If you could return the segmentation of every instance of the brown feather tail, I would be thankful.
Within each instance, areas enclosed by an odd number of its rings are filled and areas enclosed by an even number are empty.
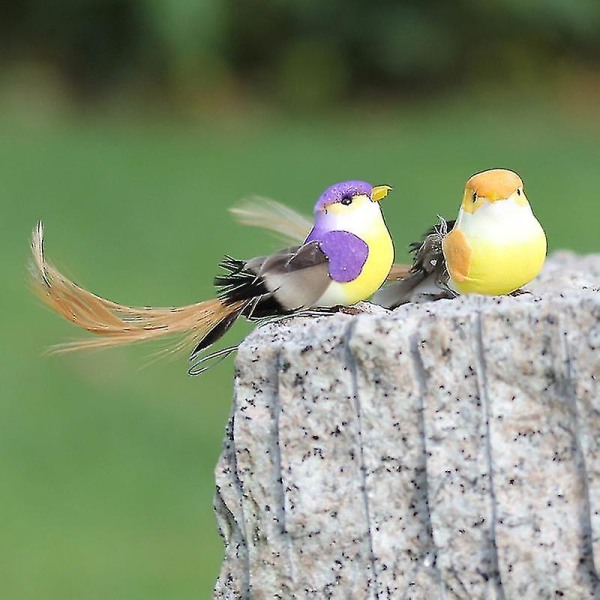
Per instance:
[[[197,349],[204,349],[217,340],[239,316],[247,303],[243,301],[227,303],[214,299],[185,306],[172,308],[130,307],[104,299],[80,287],[63,275],[52,265],[45,260],[44,253],[43,224],[39,222],[32,236],[33,261],[31,282],[33,290],[48,306],[76,325],[96,334],[96,338],[64,344],[54,347],[54,351],[62,352],[90,348],[102,348],[137,342],[148,341],[169,336],[180,336],[171,349],[176,350],[195,345]]]

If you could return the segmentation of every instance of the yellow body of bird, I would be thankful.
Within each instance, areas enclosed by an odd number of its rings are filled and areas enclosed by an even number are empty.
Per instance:
[[[325,293],[319,300],[318,305],[323,306],[350,305],[368,298],[382,285],[388,276],[394,260],[394,245],[391,237],[377,203],[373,203],[366,197],[359,197],[354,202],[352,210],[358,216],[350,225],[346,223],[344,228],[364,241],[369,249],[367,259],[359,275],[353,281],[341,283],[332,281]]]
[[[339,294],[340,301],[331,304],[350,305],[370,297],[385,281],[390,271],[394,258],[394,247],[388,231],[383,222],[378,230],[363,238],[369,247],[369,256],[359,276],[353,281],[346,283],[331,283],[332,292]]]

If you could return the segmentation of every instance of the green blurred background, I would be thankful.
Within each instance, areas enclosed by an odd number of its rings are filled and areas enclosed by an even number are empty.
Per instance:
[[[232,359],[196,379],[187,378],[185,357],[148,363],[154,348],[133,348],[49,358],[41,355],[49,345],[79,336],[79,332],[40,306],[25,287],[29,234],[37,219],[46,221],[48,257],[78,281],[109,298],[132,304],[176,305],[209,297],[216,265],[225,252],[245,258],[275,250],[278,243],[267,234],[233,225],[226,209],[254,192],[277,199],[308,213],[323,188],[336,181],[355,177],[396,186],[384,209],[397,243],[399,259],[406,259],[406,244],[430,225],[436,215],[455,216],[465,179],[478,170],[499,166],[514,168],[523,176],[531,203],[548,232],[550,249],[599,250],[600,128],[600,5],[597,0],[491,1],[372,0],[364,3],[267,0],[8,0],[3,3],[0,31],[0,246],[3,355],[0,365],[0,513],[0,597],[14,599],[209,598],[223,552],[212,510],[213,474],[232,397]],[[230,339],[240,339],[250,328],[239,324]]]

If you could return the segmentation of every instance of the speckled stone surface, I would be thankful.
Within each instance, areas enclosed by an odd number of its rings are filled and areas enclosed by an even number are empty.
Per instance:
[[[499,298],[467,297],[400,307],[393,312],[365,304],[369,314],[290,319],[258,329],[243,342],[238,353],[234,404],[216,474],[216,512],[227,551],[215,589],[215,599],[272,599],[305,598],[447,600],[452,599],[600,599],[600,256],[580,257],[563,251],[550,259],[542,275],[531,287],[532,295]]]

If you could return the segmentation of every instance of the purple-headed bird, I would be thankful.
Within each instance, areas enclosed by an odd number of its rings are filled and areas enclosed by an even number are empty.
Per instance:
[[[193,345],[192,360],[197,361],[200,354],[219,339],[240,316],[255,320],[296,313],[311,308],[347,306],[368,298],[384,283],[393,264],[394,248],[379,205],[391,188],[385,185],[374,187],[363,181],[346,181],[331,186],[319,198],[314,208],[314,225],[303,244],[284,249],[271,255],[244,261],[227,257],[220,263],[226,274],[215,277],[218,298],[182,307],[166,308],[135,308],[112,302],[91,293],[76,285],[45,260],[43,249],[43,225],[39,223],[33,234],[34,273],[33,288],[46,304],[75,324],[97,335],[94,339],[78,341],[56,347],[62,351],[89,348],[107,347],[176,335],[182,337],[172,349]]]

